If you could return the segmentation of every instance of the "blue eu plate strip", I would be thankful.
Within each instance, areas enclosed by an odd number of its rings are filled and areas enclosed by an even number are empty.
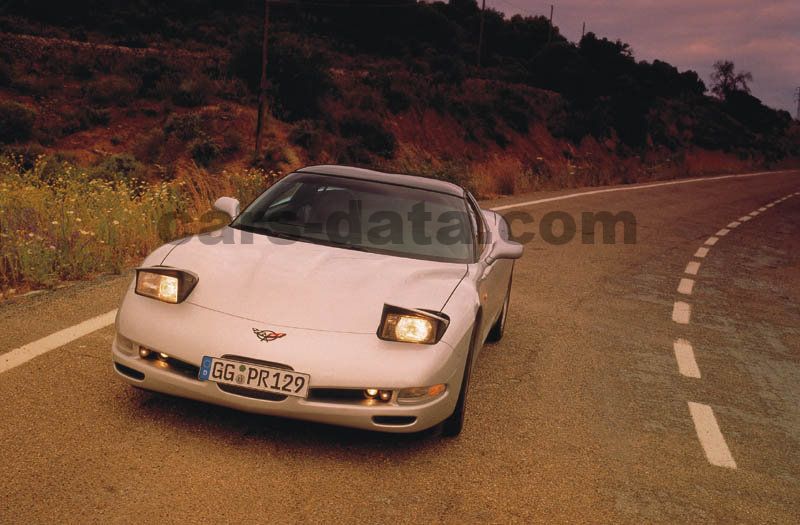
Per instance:
[[[198,377],[199,380],[203,381],[208,380],[210,374],[212,362],[212,358],[208,356],[203,357]]]

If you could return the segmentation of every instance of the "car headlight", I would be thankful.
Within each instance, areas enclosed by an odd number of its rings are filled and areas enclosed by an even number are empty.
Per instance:
[[[198,282],[198,277],[190,272],[164,267],[154,267],[150,268],[137,268],[135,293],[147,297],[170,303],[179,303],[185,300]]]
[[[443,335],[449,323],[449,319],[443,314],[422,310],[401,308],[389,305],[385,305],[377,334],[379,338],[384,340],[422,344],[433,344],[439,341]]]

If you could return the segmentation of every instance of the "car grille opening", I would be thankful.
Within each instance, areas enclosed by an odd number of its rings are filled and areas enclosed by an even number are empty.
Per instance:
[[[252,364],[265,366],[274,368],[278,368],[286,370],[295,371],[292,367],[284,364],[240,356],[236,355],[226,354],[221,357],[224,359],[228,359]]]
[[[232,394],[255,399],[273,401],[284,401],[289,396],[256,390],[228,384],[217,383],[217,387],[221,390]]]
[[[389,426],[405,426],[410,425],[416,422],[417,418],[414,416],[373,416],[372,420],[375,424]]]
[[[351,403],[356,402],[360,403],[366,401],[363,389],[350,389],[328,388],[310,388],[308,400],[318,402],[341,403]]]
[[[133,379],[141,381],[145,378],[145,374],[141,372],[118,363],[114,362],[115,369],[120,373],[124,375]]]
[[[169,370],[180,374],[193,379],[197,379],[199,374],[199,367],[195,366],[191,364],[177,359],[173,357],[169,357],[166,361],[169,366]]]

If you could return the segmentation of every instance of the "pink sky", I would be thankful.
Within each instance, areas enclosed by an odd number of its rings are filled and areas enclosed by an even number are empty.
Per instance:
[[[708,85],[712,63],[720,58],[734,61],[737,67],[753,73],[752,93],[768,105],[795,113],[794,91],[800,84],[800,0],[698,0],[694,1],[676,0],[564,0],[560,1],[516,0],[487,0],[487,5],[508,14],[548,15],[551,3],[555,5],[554,23],[567,38],[576,42],[580,38],[582,22],[586,22],[587,31],[593,31],[600,36],[623,40],[631,45],[638,60],[662,59],[681,69],[694,69]]]

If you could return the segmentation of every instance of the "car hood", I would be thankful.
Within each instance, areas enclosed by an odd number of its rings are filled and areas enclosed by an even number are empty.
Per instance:
[[[289,241],[226,228],[213,233],[189,238],[173,249],[161,264],[193,272],[200,278],[198,284],[186,301],[192,304],[258,322],[257,328],[298,328],[357,333],[374,333],[377,329],[384,304],[440,311],[467,271],[467,264],[436,262],[369,253],[303,242]]]

